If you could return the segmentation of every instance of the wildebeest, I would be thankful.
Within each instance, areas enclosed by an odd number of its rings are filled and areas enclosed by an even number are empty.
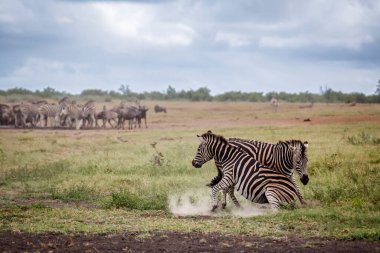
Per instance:
[[[12,108],[15,119],[15,127],[26,127],[26,123],[31,123],[31,127],[35,127],[38,120],[39,113],[38,110],[38,106],[34,104],[28,103],[23,103],[15,105]]]
[[[116,111],[108,110],[107,110],[105,106],[103,106],[103,110],[96,115],[96,125],[99,126],[97,120],[100,119],[104,122],[103,123],[102,127],[105,128],[106,128],[106,122],[108,121],[112,128],[114,127],[111,122],[111,120],[115,122],[115,126],[116,128],[117,124],[118,115]]]
[[[14,115],[12,110],[10,106],[6,104],[0,104],[0,125],[8,125],[12,124],[13,121],[14,123]]]
[[[133,124],[133,120],[138,117],[141,113],[141,111],[136,107],[120,107],[117,109],[118,117],[118,128],[123,128],[124,130],[124,125],[126,119],[129,122],[128,129],[132,129]]]
[[[158,105],[155,105],[154,109],[156,113],[162,112],[167,113],[167,111],[165,107],[162,107]]]

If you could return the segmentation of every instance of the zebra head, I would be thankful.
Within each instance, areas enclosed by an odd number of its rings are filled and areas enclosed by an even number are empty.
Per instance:
[[[309,179],[307,170],[307,166],[308,160],[306,152],[308,147],[308,143],[307,141],[303,142],[303,143],[299,141],[292,147],[293,151],[293,167],[300,177],[300,181],[305,185],[308,183]]]
[[[197,135],[197,136],[201,141],[201,142],[198,148],[195,156],[192,162],[192,164],[195,168],[199,168],[205,163],[209,161],[214,158],[214,153],[215,153],[213,149],[222,141],[227,142],[223,137],[214,135],[211,131],[208,131],[208,132],[201,135],[202,136]]]

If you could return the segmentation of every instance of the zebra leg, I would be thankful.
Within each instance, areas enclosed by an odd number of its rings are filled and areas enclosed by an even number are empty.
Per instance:
[[[232,201],[237,208],[240,208],[241,206],[234,194],[234,190],[235,190],[233,186],[231,186],[227,191],[227,192],[229,195]]]
[[[290,178],[295,187],[296,192],[298,196],[302,206],[304,206],[306,203],[303,198],[303,197],[300,192],[297,184],[296,183],[294,176],[294,174],[292,174],[291,178]]]
[[[272,210],[277,210],[279,208],[280,202],[280,201],[277,194],[275,190],[274,191],[271,187],[267,187],[265,191],[265,195],[269,203]]]
[[[212,195],[211,193],[212,201],[212,207],[211,211],[213,212],[216,210],[217,206],[217,193],[221,190],[227,191],[228,189],[229,188],[234,186],[230,184],[232,183],[229,183],[227,178],[225,177],[223,177],[221,181],[212,187]]]

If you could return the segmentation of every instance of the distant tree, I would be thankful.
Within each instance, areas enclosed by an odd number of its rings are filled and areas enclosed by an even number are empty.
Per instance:
[[[380,78],[378,81],[377,88],[375,92],[375,94],[380,95]]]
[[[122,84],[118,90],[124,95],[128,95],[132,92],[131,91],[129,87],[129,85],[126,85]]]
[[[166,94],[167,99],[175,99],[176,97],[176,92],[175,88],[173,88],[170,84],[167,89]]]

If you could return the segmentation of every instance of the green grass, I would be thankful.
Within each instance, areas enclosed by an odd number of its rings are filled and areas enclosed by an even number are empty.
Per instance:
[[[205,132],[208,128],[153,129],[132,131],[0,131],[0,230],[9,230],[35,232],[51,231],[72,232],[149,231],[162,230],[213,232],[229,234],[245,234],[265,236],[287,236],[291,235],[308,237],[323,236],[345,239],[362,239],[379,240],[380,230],[380,162],[379,141],[380,135],[379,122],[359,122],[350,124],[302,125],[241,126],[213,128],[213,132],[228,137],[235,136],[273,142],[289,139],[300,139],[309,141],[308,155],[309,159],[308,169],[311,182],[306,186],[299,184],[302,193],[308,204],[306,208],[286,207],[277,213],[247,218],[237,218],[228,213],[216,218],[195,217],[177,218],[170,213],[168,202],[170,196],[200,189],[209,196],[209,190],[205,185],[217,173],[211,161],[200,169],[192,168],[191,163],[199,142],[195,135]],[[330,112],[334,115],[350,115],[354,112],[335,111],[330,107],[319,114]],[[286,112],[281,117],[304,117],[294,113],[298,108],[293,108],[294,112]],[[77,202],[87,203],[99,208],[81,208]],[[64,208],[53,203],[68,203]]]

